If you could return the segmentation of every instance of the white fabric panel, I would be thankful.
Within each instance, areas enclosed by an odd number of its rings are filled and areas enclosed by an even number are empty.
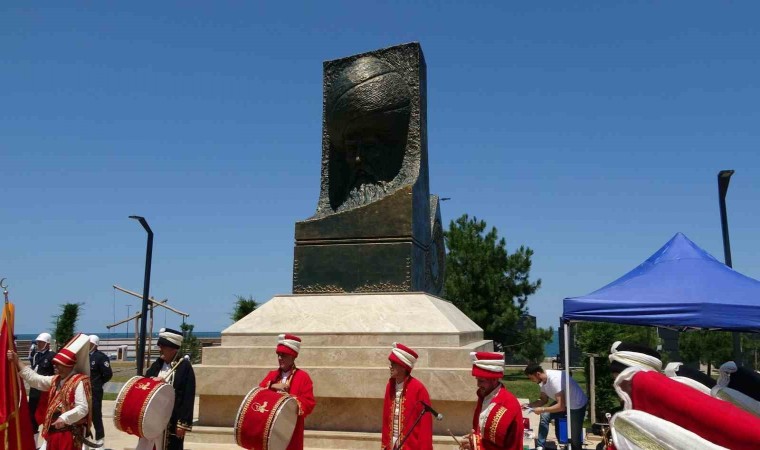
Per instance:
[[[616,414],[610,422],[613,441],[618,450],[726,450],[724,447],[714,444],[691,432],[672,423],[638,410],[626,410]]]

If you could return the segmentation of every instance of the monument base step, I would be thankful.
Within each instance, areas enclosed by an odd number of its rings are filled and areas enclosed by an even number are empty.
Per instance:
[[[206,444],[187,442],[184,447],[184,450],[239,450],[242,448],[234,444]],[[327,450],[329,449],[310,447],[304,447],[304,450]],[[135,447],[126,447],[122,450],[135,450]]]
[[[377,433],[345,432],[335,431],[325,431],[305,430],[305,450],[377,450],[380,446],[381,435]],[[185,450],[240,450],[234,441],[233,428],[227,427],[194,426],[192,432],[187,435],[185,445]],[[451,436],[433,436],[434,449],[449,450],[455,446]]]

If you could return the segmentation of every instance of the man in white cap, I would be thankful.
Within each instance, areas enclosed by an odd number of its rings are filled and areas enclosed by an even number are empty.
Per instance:
[[[50,350],[51,334],[44,332],[38,335],[35,341],[36,352],[30,356],[31,368],[35,373],[44,376],[50,376],[54,375],[54,367],[52,361],[55,353]],[[29,393],[29,407],[32,429],[35,434],[35,444],[38,439],[38,434],[39,423],[44,421],[44,414],[47,408],[48,398],[48,393],[34,388],[30,388]]]
[[[92,418],[95,435],[95,442],[102,445],[104,437],[104,431],[102,415],[103,386],[112,378],[113,373],[108,356],[98,350],[99,342],[99,337],[96,335],[90,335],[90,352],[89,356],[90,362],[90,376],[92,388]]]
[[[298,416],[292,438],[286,450],[304,450],[304,420],[313,410],[316,404],[313,392],[313,383],[307,372],[295,367],[295,360],[300,352],[301,338],[291,334],[279,334],[277,342],[276,352],[278,360],[278,369],[269,372],[258,386],[287,393],[296,400],[298,407]]]
[[[46,441],[46,450],[81,450],[86,433],[90,425],[90,411],[91,393],[89,375],[89,336],[79,333],[61,349],[52,360],[56,374],[52,376],[43,376],[36,373],[28,366],[22,365],[16,353],[12,351],[7,351],[7,358],[18,366],[20,376],[31,386],[42,391],[50,391],[50,400],[45,415],[42,436]]]
[[[175,400],[173,410],[166,430],[158,440],[151,440],[144,438],[139,439],[136,450],[183,450],[185,433],[192,430],[193,412],[196,386],[194,371],[188,357],[183,359],[179,352],[184,337],[180,331],[165,328],[159,330],[159,338],[157,343],[160,353],[159,357],[145,373],[145,377],[160,378],[173,386],[175,391]]]

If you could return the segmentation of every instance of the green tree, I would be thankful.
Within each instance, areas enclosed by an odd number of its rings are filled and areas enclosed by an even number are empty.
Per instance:
[[[55,320],[54,337],[56,341],[57,350],[61,348],[73,338],[79,314],[82,310],[83,303],[66,303],[60,306],[60,315],[54,316]]]
[[[236,300],[232,314],[230,315],[233,321],[236,322],[243,318],[256,309],[259,305],[251,295],[247,298],[240,295],[236,295]]]
[[[620,401],[613,387],[613,380],[609,368],[609,355],[612,344],[617,341],[642,344],[656,349],[658,339],[656,329],[651,327],[628,326],[609,323],[595,323],[585,322],[573,325],[576,342],[581,352],[597,354],[595,361],[596,412],[598,417],[592,419],[596,422],[602,422],[605,413],[619,408]],[[589,374],[589,359],[585,359],[584,363],[585,371]]]
[[[756,370],[760,370],[760,336],[753,333],[742,333],[742,347],[744,351],[746,367]]]
[[[446,257],[445,286],[446,296],[463,312],[484,330],[484,336],[507,348],[527,341],[527,332],[517,326],[520,317],[527,313],[527,297],[536,292],[541,284],[541,279],[531,282],[529,278],[533,250],[521,245],[512,255],[507,252],[505,238],[499,238],[495,227],[486,232],[486,222],[465,214],[451,223],[444,235],[448,251]],[[551,338],[551,332],[541,331],[530,336],[544,340],[533,343],[541,348],[541,355],[536,351],[528,351],[529,359],[537,360],[543,358],[543,344]]]
[[[544,350],[545,344],[553,339],[553,327],[548,329],[538,328],[529,328],[523,331],[522,338],[525,340],[514,348],[517,359],[530,362],[542,362],[545,357]]]
[[[719,367],[722,363],[733,359],[733,344],[731,332],[724,332],[703,330],[679,333],[679,350],[684,361],[691,362],[699,362],[707,365],[708,369],[707,373],[710,374],[713,366]]]
[[[179,352],[181,356],[189,355],[191,363],[195,364],[201,362],[202,349],[202,345],[198,339],[193,333],[194,325],[187,323],[182,323],[180,327],[183,335],[183,341]]]

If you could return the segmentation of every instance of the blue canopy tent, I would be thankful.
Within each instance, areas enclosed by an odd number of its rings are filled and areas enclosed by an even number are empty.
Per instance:
[[[682,233],[677,233],[671,240],[640,265],[613,282],[587,295],[563,299],[563,309],[566,382],[569,386],[569,323],[573,321],[592,321],[636,325],[688,328],[697,328],[755,332],[760,331],[760,282],[733,270],[699,247]]]
[[[705,328],[739,331],[760,331],[760,282],[739,273],[714,258],[681,233],[677,233],[673,238],[643,263],[617,280],[588,295],[563,299],[563,317],[565,321],[596,321],[635,325]]]

